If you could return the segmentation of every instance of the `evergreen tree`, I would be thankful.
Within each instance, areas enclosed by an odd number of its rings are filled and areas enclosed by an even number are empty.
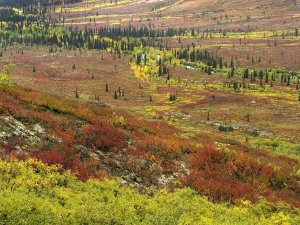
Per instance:
[[[231,69],[230,76],[233,77],[235,72],[235,70],[234,65]]]
[[[208,110],[207,116],[207,120],[210,121],[211,120],[210,117],[210,112]]]
[[[247,67],[244,71],[243,76],[243,78],[247,79],[249,76],[249,70]]]
[[[75,92],[75,96],[78,100],[79,97],[79,94],[77,88],[77,86]]]

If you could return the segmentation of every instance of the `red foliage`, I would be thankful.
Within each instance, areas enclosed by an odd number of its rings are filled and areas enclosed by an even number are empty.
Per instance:
[[[99,169],[99,162],[84,151],[74,150],[76,145],[82,145],[87,148],[88,152],[93,148],[103,151],[117,151],[123,153],[124,162],[120,165],[111,157],[104,158],[102,162],[111,167],[120,167],[133,171],[147,182],[155,182],[160,173],[172,173],[180,170],[181,166],[178,162],[185,160],[185,156],[194,150],[193,143],[211,144],[216,141],[213,136],[200,135],[190,140],[181,140],[176,134],[178,130],[164,122],[147,121],[127,115],[123,112],[117,113],[125,117],[127,126],[123,129],[114,127],[105,122],[111,119],[112,109],[108,108],[97,108],[79,101],[65,100],[59,97],[17,87],[0,87],[0,113],[11,115],[23,122],[41,123],[47,132],[62,139],[62,142],[50,139],[47,135],[40,135],[41,143],[36,148],[47,150],[42,151],[31,151],[31,155],[24,151],[17,150],[16,146],[22,146],[22,138],[12,138],[7,140],[7,144],[2,146],[2,157],[6,159],[12,157],[23,159],[27,157],[36,157],[49,164],[61,164],[64,169],[69,169],[82,180],[86,180],[90,177],[102,179],[106,174]],[[284,156],[277,157],[266,151],[245,146],[236,141],[225,140],[230,144],[231,152],[218,150],[210,146],[199,149],[188,157],[190,172],[182,181],[187,185],[216,201],[230,201],[235,202],[239,199],[245,198],[255,201],[262,196],[272,201],[284,201],[296,205],[296,201],[300,201],[300,194],[299,178],[293,175],[298,166],[298,161]],[[74,131],[78,126],[78,121],[88,124],[82,127],[83,134],[78,130]],[[131,144],[128,148],[127,139],[131,139]],[[274,165],[278,166],[275,171]],[[28,103],[28,107],[23,107]]]
[[[203,148],[197,150],[197,153],[189,155],[189,161],[191,165],[192,168],[200,170],[203,169],[208,169],[213,170],[218,168],[214,168],[220,166],[220,164],[224,164],[227,160],[223,153],[220,151],[215,150],[213,147],[210,146]]]
[[[127,146],[125,139],[125,135],[116,128],[100,122],[96,124],[92,125],[86,125],[83,127],[83,131],[85,135],[85,142],[86,146],[99,148],[100,149],[106,151],[114,150],[117,151],[122,149]]]
[[[85,181],[89,178],[89,174],[87,168],[85,166],[80,160],[76,159],[73,162],[71,169],[72,172],[78,175],[79,179],[83,181]]]
[[[253,201],[257,201],[261,195],[270,196],[266,193],[271,189],[275,192],[274,188],[281,190],[282,196],[277,196],[277,198],[286,201],[287,195],[283,193],[291,192],[299,198],[299,186],[295,178],[290,176],[287,171],[282,170],[276,171],[269,165],[264,165],[258,161],[243,154],[234,154],[215,149],[210,146],[199,149],[194,153],[189,156],[189,163],[191,170],[189,174],[183,180],[184,184],[192,187],[204,195],[208,196],[211,200],[218,201],[233,201],[245,198]]]
[[[41,161],[50,165],[57,164],[61,164],[62,166],[63,162],[63,158],[61,154],[57,151],[41,151],[38,155],[38,157]]]
[[[211,171],[206,169],[199,171],[192,171],[185,181],[185,184],[191,186],[196,190],[203,195],[207,196],[210,200],[219,201],[230,201],[241,198],[246,198],[252,200],[257,200],[257,196],[254,195],[254,189],[250,185],[241,183],[237,180],[231,177],[225,175],[218,171]]]
[[[56,136],[61,137],[65,145],[70,146],[72,146],[74,144],[75,140],[74,131],[72,129],[69,128],[65,129],[58,129],[54,132]]]
[[[128,147],[127,149],[127,153],[134,156],[142,156],[140,157],[144,156],[145,152],[141,149],[140,148]]]

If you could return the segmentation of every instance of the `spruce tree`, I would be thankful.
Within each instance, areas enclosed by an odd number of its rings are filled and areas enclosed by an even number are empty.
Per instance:
[[[210,121],[211,120],[210,117],[210,112],[208,110],[207,116],[207,120]]]
[[[78,100],[79,97],[79,94],[77,88],[77,86],[75,92],[75,96]]]

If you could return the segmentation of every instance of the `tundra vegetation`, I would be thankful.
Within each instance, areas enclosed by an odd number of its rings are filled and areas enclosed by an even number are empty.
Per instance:
[[[63,0],[44,0],[12,1],[0,0],[0,196],[0,224],[255,224],[299,224],[300,190],[300,89],[300,38],[299,34],[300,4],[296,1],[278,1],[272,4],[267,1],[229,1],[163,0],[159,1],[129,0]]]

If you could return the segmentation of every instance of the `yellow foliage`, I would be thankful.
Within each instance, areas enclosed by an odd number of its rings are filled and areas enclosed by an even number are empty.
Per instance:
[[[249,202],[245,202],[240,206],[233,207],[227,204],[215,204],[200,196],[194,191],[188,188],[177,190],[171,193],[164,190],[157,192],[151,197],[138,193],[132,189],[121,186],[119,181],[113,180],[105,180],[101,182],[94,180],[83,182],[76,180],[69,172],[59,173],[57,166],[48,166],[34,159],[30,159],[26,161],[19,161],[15,160],[7,162],[0,160],[0,224],[80,224],[133,224],[169,224],[224,224],[237,225],[260,224],[270,225],[276,224],[281,225],[300,224],[299,211],[281,205],[278,209],[275,204],[272,208],[262,202],[254,205]]]
[[[122,128],[126,126],[126,120],[123,116],[119,116],[115,114],[117,113],[113,113],[112,117],[110,121],[112,125],[116,127],[120,127]]]
[[[9,70],[13,68],[14,66],[15,65],[10,62],[9,64],[4,66],[0,75],[0,85],[2,85],[11,86],[12,84],[12,83],[9,78]]]

